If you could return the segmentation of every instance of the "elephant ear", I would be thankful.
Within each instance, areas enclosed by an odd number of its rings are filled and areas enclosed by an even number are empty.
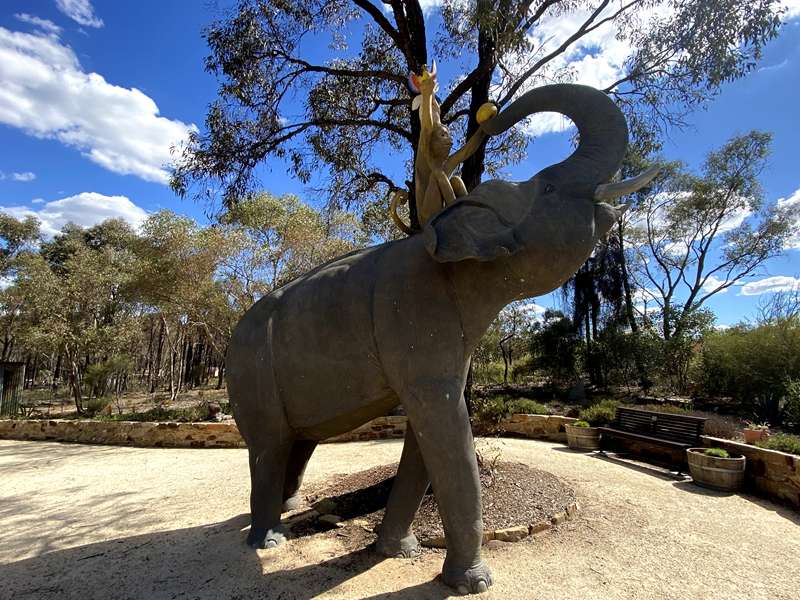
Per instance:
[[[495,207],[483,201],[467,197],[454,203],[432,218],[425,226],[423,232],[426,249],[437,262],[454,262],[470,259],[481,261],[489,261],[499,257],[511,255],[522,249],[523,245],[515,236],[514,223],[504,218]]]

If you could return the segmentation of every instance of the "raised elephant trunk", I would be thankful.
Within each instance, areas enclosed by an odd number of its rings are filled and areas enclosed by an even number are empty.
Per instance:
[[[570,118],[579,130],[579,143],[577,149],[567,159],[542,171],[537,176],[566,183],[572,194],[593,197],[598,184],[608,181],[616,172],[625,154],[628,138],[628,129],[622,112],[606,94],[589,86],[570,84],[555,84],[536,88],[522,95],[494,118],[482,124],[482,128],[488,135],[495,135],[503,132],[530,115],[541,112],[558,112]]]

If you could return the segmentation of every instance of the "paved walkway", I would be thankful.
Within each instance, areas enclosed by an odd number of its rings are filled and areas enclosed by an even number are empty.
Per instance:
[[[248,487],[245,450],[136,449],[34,442],[0,441],[0,599],[105,600],[118,598],[303,599],[315,597],[389,599],[443,599],[450,592],[436,580],[444,554],[431,550],[415,561],[380,560],[367,551],[347,553],[340,538],[325,533],[293,540],[275,551],[252,552],[244,545]],[[561,476],[576,489],[581,509],[577,518],[531,541],[495,546],[485,552],[497,583],[483,598],[588,599],[800,599],[800,514],[751,496],[722,495],[672,480],[656,470],[632,466],[572,452],[557,444],[524,440],[481,440],[502,450],[502,459],[519,460]],[[318,449],[309,467],[308,480],[320,482],[326,473],[350,472],[399,459],[401,441],[323,445]]]

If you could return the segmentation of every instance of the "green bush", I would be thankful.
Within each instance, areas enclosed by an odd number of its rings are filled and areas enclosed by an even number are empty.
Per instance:
[[[582,420],[578,420],[572,424],[573,426],[581,428],[588,428],[592,426],[586,421]]]
[[[504,366],[502,361],[493,361],[486,363],[480,363],[476,361],[473,366],[473,378],[474,382],[484,384],[501,383],[503,379]]]
[[[175,409],[170,409],[158,407],[142,412],[116,414],[105,416],[98,416],[98,420],[117,421],[128,421],[151,422],[160,421],[183,422],[193,422],[204,421],[208,419],[209,415],[208,405],[203,403],[189,408]]]
[[[546,310],[542,324],[537,322],[534,326],[529,350],[533,369],[542,374],[554,385],[564,385],[574,381],[580,372],[580,357],[585,353],[582,339],[572,324],[571,320],[558,311]]]
[[[98,413],[108,406],[111,401],[109,398],[103,397],[94,397],[87,401],[84,408],[88,414],[93,415]]]
[[[752,416],[775,425],[800,417],[800,390],[792,383],[800,379],[800,318],[792,317],[765,322],[756,326],[740,325],[721,332],[711,333],[704,338],[701,359],[701,381],[704,393],[711,397],[730,396],[739,402],[743,416]]]
[[[785,396],[784,413],[785,421],[792,424],[794,428],[800,430],[800,379],[789,379],[785,385]]]
[[[757,446],[768,449],[776,450],[800,456],[800,436],[788,434],[776,434],[764,440],[756,442]]]
[[[496,425],[503,419],[507,412],[504,398],[496,396],[491,397],[479,398],[473,399],[473,417],[482,423]]]
[[[714,457],[719,458],[730,458],[730,454],[726,450],[719,448],[708,448],[703,451],[705,455]]]
[[[615,417],[616,411],[620,404],[618,401],[608,399],[599,402],[581,411],[579,416],[581,420],[587,421],[593,427],[601,427],[606,426],[613,422]]]
[[[547,415],[551,413],[550,409],[546,406],[538,402],[528,399],[520,398],[506,403],[506,411],[511,414],[522,414]]]

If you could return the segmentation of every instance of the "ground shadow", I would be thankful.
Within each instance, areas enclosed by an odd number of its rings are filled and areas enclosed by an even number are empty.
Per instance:
[[[794,524],[800,526],[800,514],[792,507],[780,504],[768,499],[763,498],[755,495],[746,489],[743,491],[732,492],[716,490],[698,485],[691,480],[673,483],[674,487],[684,492],[703,496],[714,497],[728,497],[736,495],[758,506],[763,509],[776,514],[788,520]]]
[[[0,472],[17,473],[28,471],[34,471],[42,467],[48,466],[74,458],[84,459],[113,453],[117,448],[109,446],[58,443],[58,452],[43,452],[42,442],[36,441],[3,440],[11,443],[0,444]],[[51,444],[56,442],[46,442]]]
[[[624,455],[613,453],[605,453],[595,452],[589,455],[593,458],[601,460],[641,473],[669,481],[673,481],[679,483],[686,481],[690,477],[685,474],[679,474],[677,470],[671,470],[664,466],[649,464],[631,460]]]
[[[246,545],[245,538],[250,515],[242,514],[220,523],[128,537],[44,553],[39,556],[0,566],[0,578],[5,596],[19,600],[53,600],[65,598],[80,598],[84,600],[197,598],[220,600],[232,598],[283,600],[310,600],[345,583],[386,560],[368,548],[293,569],[280,568],[278,561],[283,556],[297,557],[299,552],[291,544],[258,554]],[[395,592],[376,595],[372,598],[405,600],[424,598],[440,600],[453,593],[436,579]]]

